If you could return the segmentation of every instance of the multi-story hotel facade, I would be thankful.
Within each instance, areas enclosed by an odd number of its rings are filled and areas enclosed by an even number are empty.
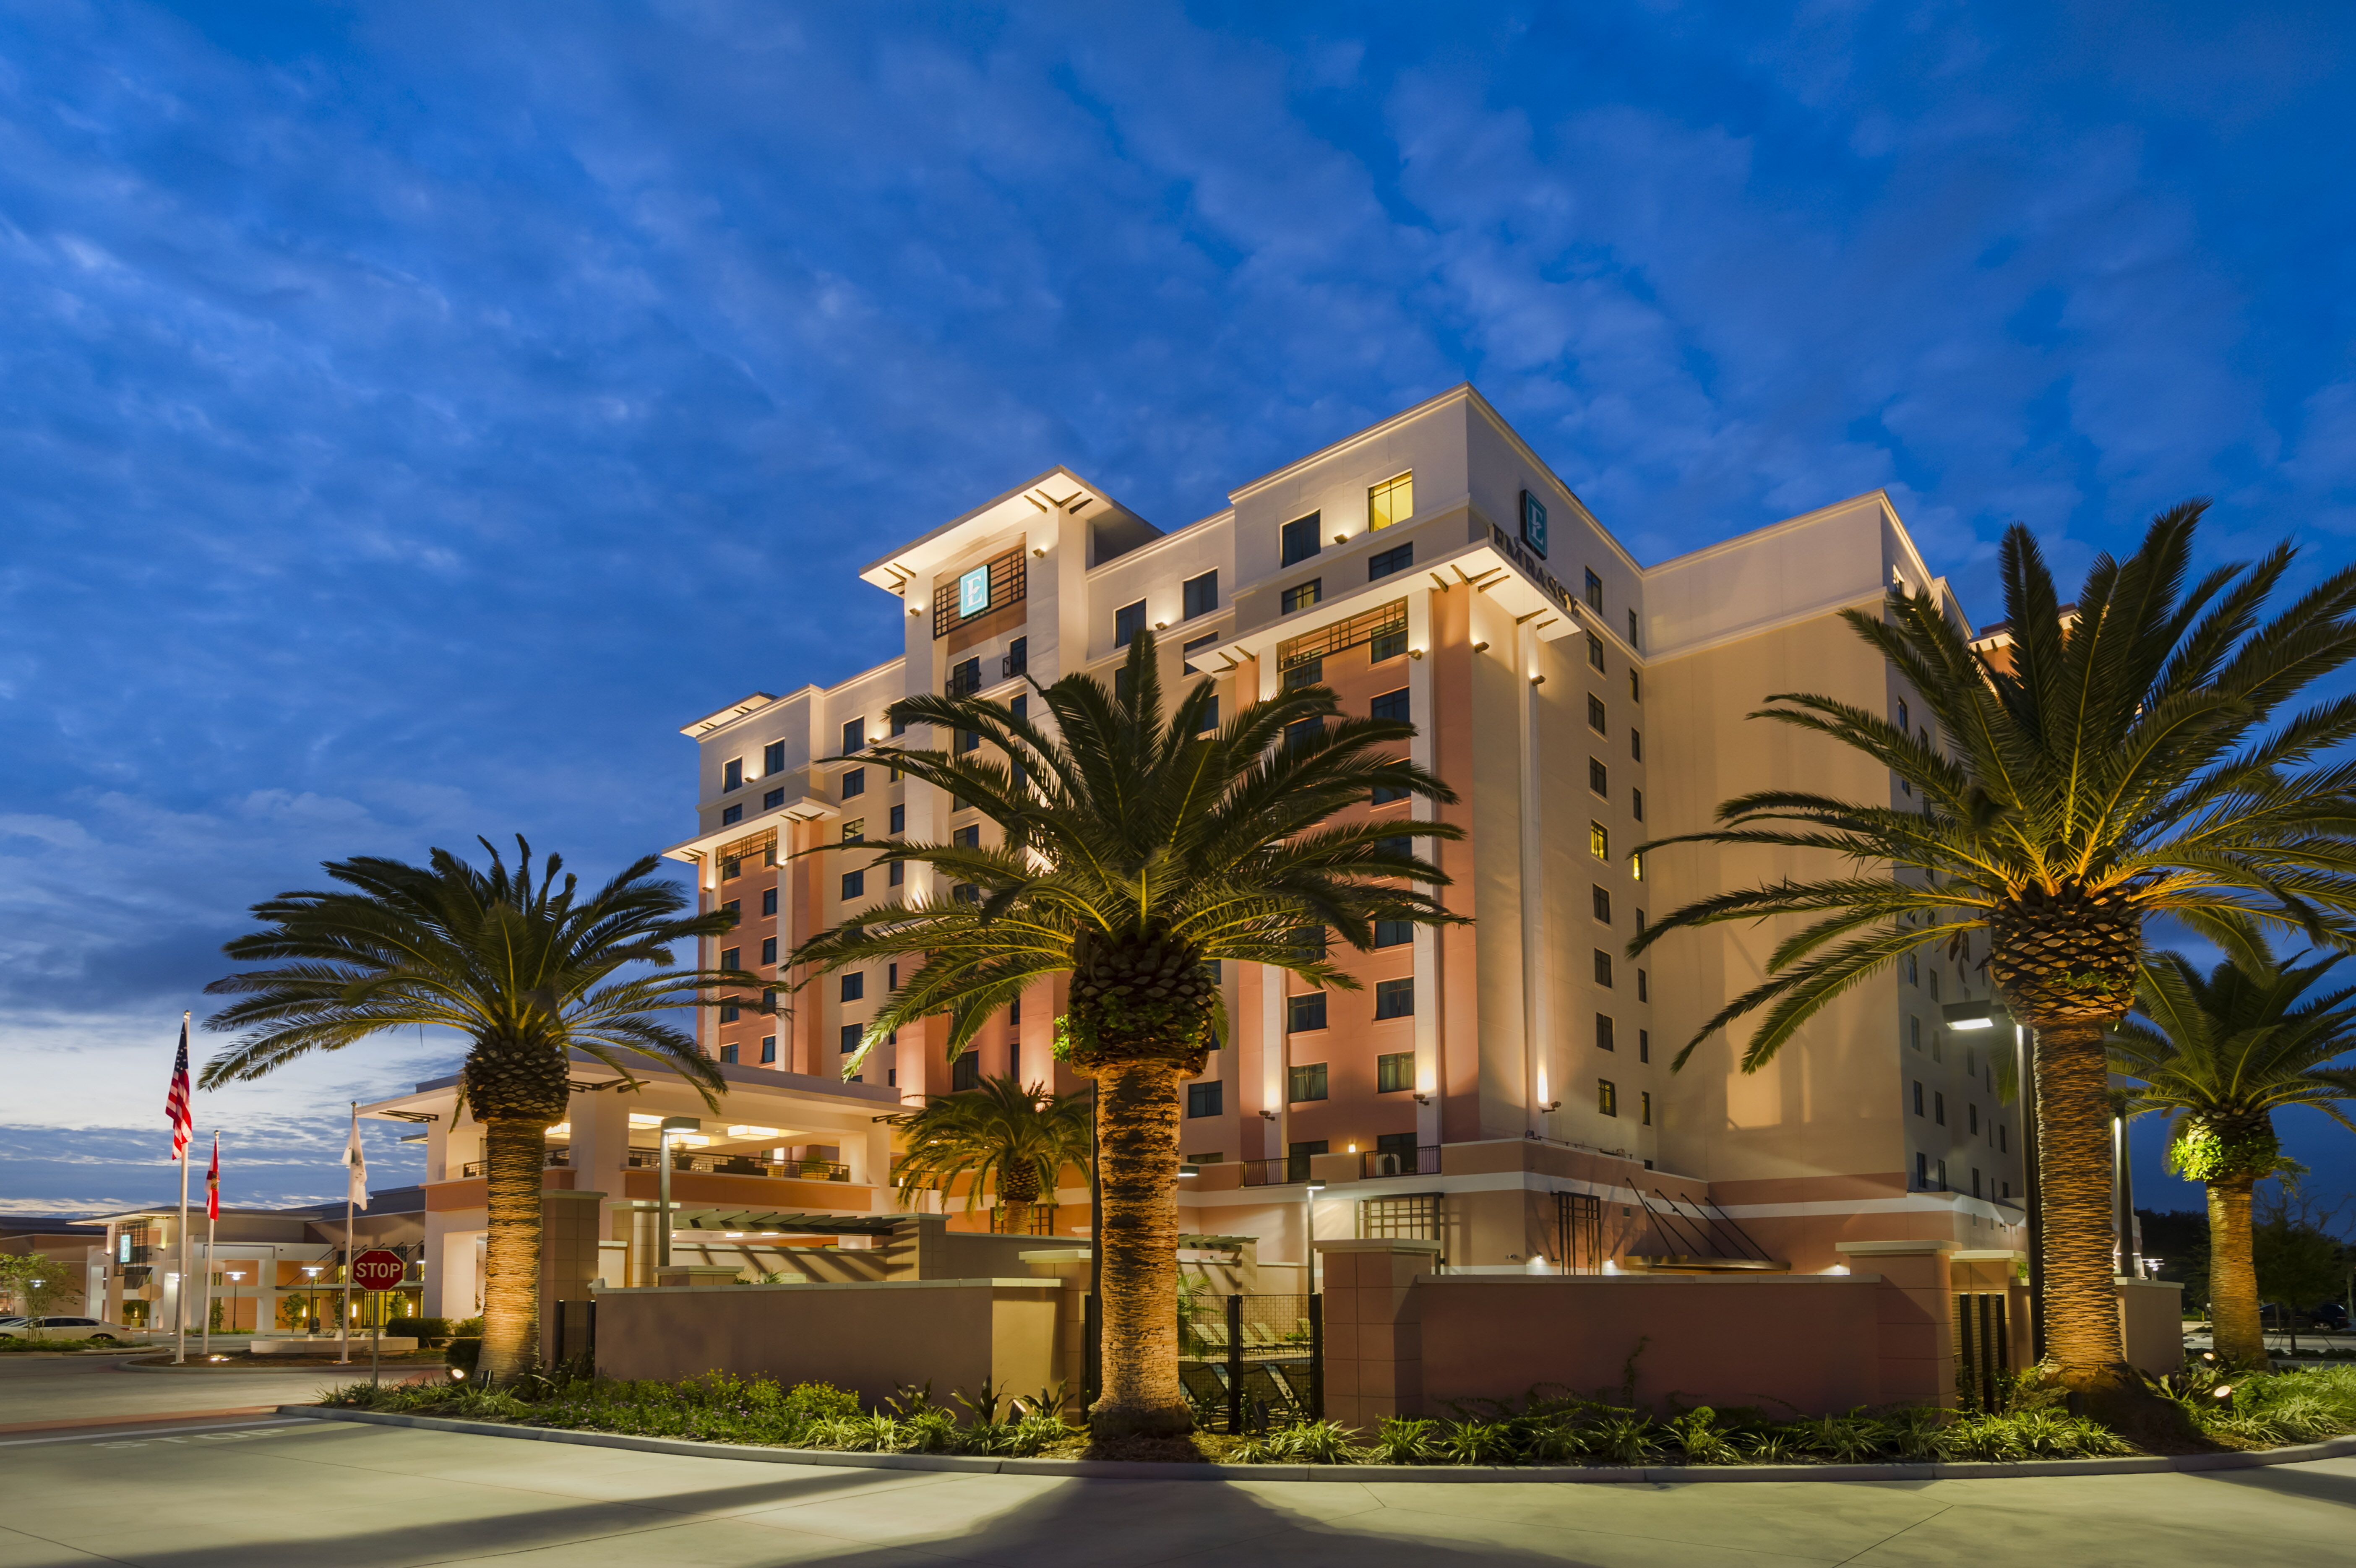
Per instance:
[[[875,840],[991,839],[978,814],[870,755],[895,699],[926,691],[969,690],[1012,700],[1076,671],[1110,682],[1136,633],[1154,631],[1166,688],[1214,682],[1222,716],[1294,680],[1325,683],[1347,709],[1411,719],[1413,756],[1455,789],[1456,803],[1372,802],[1358,809],[1407,833],[1435,813],[1464,832],[1434,847],[1459,927],[1386,929],[1374,951],[1333,950],[1361,988],[1315,991],[1279,971],[1229,963],[1221,976],[1232,1033],[1184,1093],[1183,1203],[1190,1232],[1261,1237],[1261,1257],[1301,1256],[1301,1236],[1420,1233],[1444,1242],[1451,1266],[1634,1266],[1641,1256],[1838,1267],[1837,1242],[1933,1238],[1991,1252],[2022,1244],[2018,1109],[1998,1101],[1989,1035],[1950,1034],[1942,1006],[1986,995],[1985,945],[1892,969],[1836,1002],[1764,1071],[1738,1071],[1742,1028],[1670,1064],[1704,1019],[1762,976],[1779,923],[1678,934],[1633,962],[1624,947],[1647,919],[1709,891],[1826,869],[1796,851],[1636,845],[1703,827],[1728,795],[1785,785],[1910,807],[1900,783],[1824,739],[1747,718],[1776,691],[1825,691],[1928,731],[1924,706],[1837,615],[1879,610],[1893,582],[1954,601],[1879,491],[1654,566],[1638,563],[1483,398],[1462,386],[1237,488],[1221,513],[1164,532],[1070,470],[1056,468],[877,556],[862,581],[904,604],[902,655],[833,686],[756,692],[685,727],[699,749],[698,833],[669,852],[694,865],[703,906],[734,909],[741,923],[702,957],[774,976],[788,1014],[745,1007],[706,1013],[702,1040],[723,1062],[813,1080],[837,1079],[896,975],[890,966],[813,978],[777,966],[809,935],[879,901],[948,897],[927,868],[872,866]],[[865,1057],[860,1079],[910,1104],[1001,1072],[1069,1092],[1084,1088],[1051,1054],[1061,985],[1045,984],[987,1028],[969,1060],[946,1061],[943,1025],[905,1029]],[[1085,1195],[1066,1191],[1054,1229],[1085,1232]],[[979,743],[917,730],[905,744]],[[814,1144],[778,1157],[833,1157]]]

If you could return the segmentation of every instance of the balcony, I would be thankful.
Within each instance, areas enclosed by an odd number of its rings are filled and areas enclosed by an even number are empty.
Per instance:
[[[671,1156],[674,1173],[730,1175],[847,1183],[852,1179],[847,1164],[817,1158],[780,1160],[767,1156],[715,1154],[712,1155],[678,1153]],[[660,1155],[653,1149],[631,1149],[626,1159],[626,1168],[659,1170]]]
[[[570,1152],[568,1147],[549,1147],[545,1152],[544,1166],[553,1168],[562,1168],[570,1167]],[[460,1170],[460,1179],[483,1178],[487,1173],[486,1162],[478,1160],[464,1164]]]
[[[1440,1146],[1421,1146],[1411,1149],[1387,1150],[1361,1153],[1361,1179],[1376,1179],[1413,1176],[1436,1176],[1441,1173]]]
[[[1027,675],[1027,653],[1026,639],[1018,639],[1001,661],[1001,678],[1009,679]]]
[[[952,699],[976,695],[981,688],[982,681],[979,659],[975,658],[965,661],[950,668],[945,686],[945,695]]]

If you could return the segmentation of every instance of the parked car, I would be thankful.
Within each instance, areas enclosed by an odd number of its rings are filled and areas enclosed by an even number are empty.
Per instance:
[[[2314,1308],[2289,1313],[2287,1325],[2294,1329],[2308,1329],[2337,1332],[2346,1330],[2350,1317],[2345,1308],[2336,1303],[2325,1303]],[[2262,1305],[2262,1327],[2266,1331],[2280,1332],[2286,1329],[2286,1312],[2279,1303],[2267,1302]]]
[[[106,1343],[126,1342],[140,1338],[139,1332],[124,1325],[93,1317],[71,1316],[48,1316],[37,1319],[19,1317],[0,1322],[0,1337],[22,1338],[37,1337],[73,1340],[90,1340]]]
[[[2346,1332],[2350,1325],[2350,1315],[2347,1308],[2339,1303],[2326,1302],[2312,1309],[2308,1315],[2311,1323],[2318,1328],[2334,1332]]]

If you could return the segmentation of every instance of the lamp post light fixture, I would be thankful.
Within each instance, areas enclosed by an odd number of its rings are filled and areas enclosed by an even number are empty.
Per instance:
[[[28,1333],[35,1340],[40,1337],[40,1317],[33,1311],[37,1303],[37,1296],[28,1296],[27,1300]],[[37,1292],[45,1285],[46,1280],[35,1278],[28,1281],[31,1291]]]
[[[1317,1288],[1314,1244],[1314,1210],[1317,1195],[1325,1189],[1327,1185],[1324,1180],[1312,1176],[1304,1183],[1304,1269],[1303,1279],[1309,1292],[1313,1293]]]
[[[317,1277],[323,1270],[322,1265],[300,1265],[306,1281],[305,1310],[305,1331],[306,1336],[316,1333],[317,1325],[316,1285]]]
[[[239,1315],[239,1305],[238,1289],[243,1277],[243,1271],[227,1271],[227,1276],[230,1283],[230,1306],[229,1332],[237,1332],[236,1319]]]
[[[674,1133],[696,1133],[701,1131],[700,1118],[671,1115],[661,1120],[658,1132],[659,1208],[658,1268],[668,1268],[671,1261],[671,1137]]]

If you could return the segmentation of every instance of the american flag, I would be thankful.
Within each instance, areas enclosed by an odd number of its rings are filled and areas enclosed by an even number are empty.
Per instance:
[[[209,1220],[217,1220],[220,1212],[220,1183],[219,1136],[217,1132],[213,1141],[211,1160],[207,1178],[207,1211]]]
[[[166,1104],[172,1133],[172,1158],[180,1159],[192,1137],[192,1123],[188,1057],[188,1020],[184,1015],[174,1073]]]

